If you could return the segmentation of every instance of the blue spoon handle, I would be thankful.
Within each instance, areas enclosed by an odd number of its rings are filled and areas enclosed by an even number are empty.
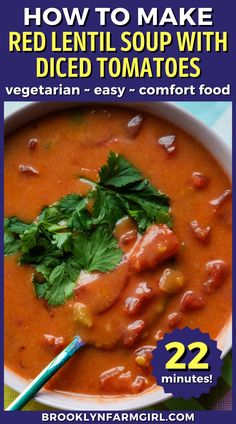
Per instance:
[[[77,335],[70,344],[58,355],[57,355],[49,365],[41,371],[41,372],[31,383],[5,410],[10,411],[18,410],[22,409],[28,401],[32,399],[36,394],[53,375],[71,358],[76,351],[85,345]]]

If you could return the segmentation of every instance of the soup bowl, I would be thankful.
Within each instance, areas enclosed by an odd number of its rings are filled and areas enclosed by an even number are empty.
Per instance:
[[[35,398],[39,402],[52,407],[67,410],[126,410],[144,408],[171,398],[171,394],[166,394],[162,388],[158,387],[153,387],[136,395],[114,396],[98,396],[82,395],[75,393],[70,393],[54,392],[43,389]],[[155,103],[123,103],[118,106],[147,112],[155,116],[163,118],[177,126],[193,136],[197,140],[210,152],[221,165],[227,175],[231,178],[232,167],[231,162],[232,157],[231,150],[223,140],[219,136],[197,119],[177,106],[170,103],[163,102]],[[5,121],[5,134],[7,135],[33,120],[53,112],[78,106],[78,102],[31,102],[8,116]],[[232,325],[231,318],[222,329],[217,338],[218,347],[222,352],[223,358],[231,348],[232,342]],[[20,393],[30,383],[5,366],[4,376],[6,384]],[[82,106],[87,103],[80,103]]]

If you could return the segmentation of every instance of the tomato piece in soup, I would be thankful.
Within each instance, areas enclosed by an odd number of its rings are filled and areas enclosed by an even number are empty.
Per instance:
[[[179,241],[174,233],[167,225],[163,224],[158,225],[154,224],[155,225],[150,226],[144,234],[137,243],[131,256],[130,261],[131,267],[134,271],[139,272],[149,269],[154,269],[158,264],[171,257],[177,254],[179,250]]]
[[[125,299],[123,307],[123,310],[129,315],[133,315],[137,314],[146,303],[155,296],[155,291],[154,291],[151,286],[150,288],[146,282],[140,282],[134,291],[134,293]]]
[[[204,281],[203,287],[205,292],[210,293],[214,290],[221,286],[225,279],[228,273],[229,269],[228,265],[222,260],[213,260],[206,263],[206,273],[208,278],[205,283]]]

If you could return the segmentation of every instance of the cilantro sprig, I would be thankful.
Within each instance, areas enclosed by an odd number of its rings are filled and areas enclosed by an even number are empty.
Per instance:
[[[143,178],[142,174],[125,158],[121,155],[111,152],[109,155],[107,163],[101,167],[99,174],[99,180],[94,189],[96,201],[96,209],[102,210],[104,204],[108,205],[103,212],[105,215],[102,220],[106,219],[111,222],[118,217],[129,215],[136,221],[140,232],[144,232],[152,223],[164,223],[171,226],[171,218],[169,210],[169,197],[161,191],[156,189],[148,180]],[[101,201],[98,197],[102,197]]]
[[[36,295],[40,298],[44,298],[49,304],[55,306],[63,304],[72,295],[81,270],[107,272],[115,268],[121,261],[122,253],[113,234],[114,226],[119,219],[128,215],[136,221],[140,232],[145,231],[148,226],[155,222],[171,225],[171,220],[169,210],[169,199],[165,194],[158,190],[128,161],[121,155],[111,152],[105,165],[100,168],[98,182],[91,181],[91,191],[84,197],[77,194],[70,194],[65,196],[53,205],[45,207],[34,222],[28,223],[20,221],[17,217],[5,218],[4,223],[4,251],[5,255],[20,253],[19,264],[31,264],[34,268],[33,281]],[[87,207],[92,202],[93,207]]]

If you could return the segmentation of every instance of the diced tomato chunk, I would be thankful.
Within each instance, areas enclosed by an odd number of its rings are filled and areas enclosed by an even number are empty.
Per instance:
[[[192,291],[187,291],[182,298],[180,307],[181,311],[186,312],[203,308],[205,306],[205,302],[203,297],[200,295],[198,295]]]
[[[138,114],[132,118],[128,123],[127,127],[127,131],[130,138],[134,138],[137,137],[141,130],[143,125],[143,120],[144,122],[143,116],[139,114]]]
[[[140,282],[137,287],[135,291],[136,295],[141,297],[144,298],[148,298],[152,297],[153,289],[151,287],[150,288],[146,282]]]
[[[176,236],[173,232],[167,225],[163,224],[158,225],[154,224],[148,228],[144,234],[137,243],[131,256],[130,259],[131,268],[137,272],[155,268],[158,264],[171,257],[177,254],[179,249],[179,242]]]
[[[114,235],[117,239],[119,243],[119,247],[121,247],[125,252],[131,250],[131,249],[136,241],[137,240],[138,232],[137,226],[135,222],[129,217],[124,217],[117,222],[114,229]]]
[[[228,272],[228,265],[222,260],[212,260],[214,261],[209,261],[206,265],[206,272],[207,272],[209,277],[215,280],[218,283],[223,281],[226,276]]]
[[[144,368],[149,368],[150,364],[151,361],[153,357],[152,352],[155,348],[156,346],[149,345],[145,345],[135,350],[135,356],[136,356],[135,360],[138,365]]]
[[[136,394],[144,390],[145,386],[147,385],[147,381],[145,377],[141,376],[137,376],[131,385],[131,392],[134,394]]]
[[[169,328],[172,329],[177,327],[181,320],[181,316],[180,313],[176,312],[174,312],[168,315],[168,320]]]
[[[134,292],[133,296],[131,296],[125,299],[123,310],[129,315],[131,315],[135,314],[140,311],[140,310],[145,303],[155,295],[154,290],[148,286],[146,282],[143,282],[139,283]]]
[[[45,345],[46,345],[52,348],[55,352],[59,352],[64,348],[65,344],[64,338],[62,337],[57,337],[53,335],[48,334],[44,334],[43,338],[44,340]]]
[[[39,175],[39,171],[37,170],[33,167],[28,165],[24,165],[20,164],[19,167],[19,172],[26,175],[33,176]]]
[[[35,150],[38,144],[38,140],[35,138],[31,138],[28,142],[28,146],[30,150]]]
[[[192,180],[193,184],[195,187],[200,189],[205,187],[209,182],[209,178],[201,173],[199,172],[193,172],[192,176]]]
[[[128,385],[129,388],[132,384],[132,376],[131,371],[125,371],[127,372],[123,372],[118,376],[117,381],[117,388],[120,390],[124,389],[126,390]]]
[[[137,393],[143,390],[146,384],[146,377],[138,376],[134,379],[132,375],[131,371],[126,371],[124,367],[120,366],[121,367],[115,367],[105,372],[100,375],[100,380],[101,386],[105,391],[107,390],[120,393],[121,392],[127,393],[127,389],[132,393]]]
[[[120,367],[115,367],[108,370],[104,372],[100,375],[100,380],[101,384],[103,387],[111,384],[112,386],[116,380],[117,382],[117,377],[124,371],[124,367],[122,366],[118,366]]]
[[[136,341],[137,341],[141,334],[145,326],[145,324],[143,320],[137,320],[130,324],[129,324],[123,334],[122,341],[124,345],[128,347],[132,347]]]
[[[123,309],[128,315],[132,315],[137,313],[140,309],[141,308],[141,304],[140,299],[139,299],[136,297],[129,297],[125,299]]]
[[[206,282],[205,281],[203,285],[204,287],[204,291],[209,293],[221,286],[221,285],[224,281],[228,273],[229,269],[228,265],[222,260],[211,260],[213,261],[209,261],[206,265],[206,273],[208,278]]]
[[[162,137],[158,140],[158,144],[169,154],[173,154],[175,152],[176,148],[176,136],[174,135],[167,135]]]
[[[205,227],[200,225],[197,220],[195,220],[190,223],[190,227],[192,231],[192,232],[197,239],[203,242],[207,242],[209,239],[211,231],[211,227],[209,226]]]

